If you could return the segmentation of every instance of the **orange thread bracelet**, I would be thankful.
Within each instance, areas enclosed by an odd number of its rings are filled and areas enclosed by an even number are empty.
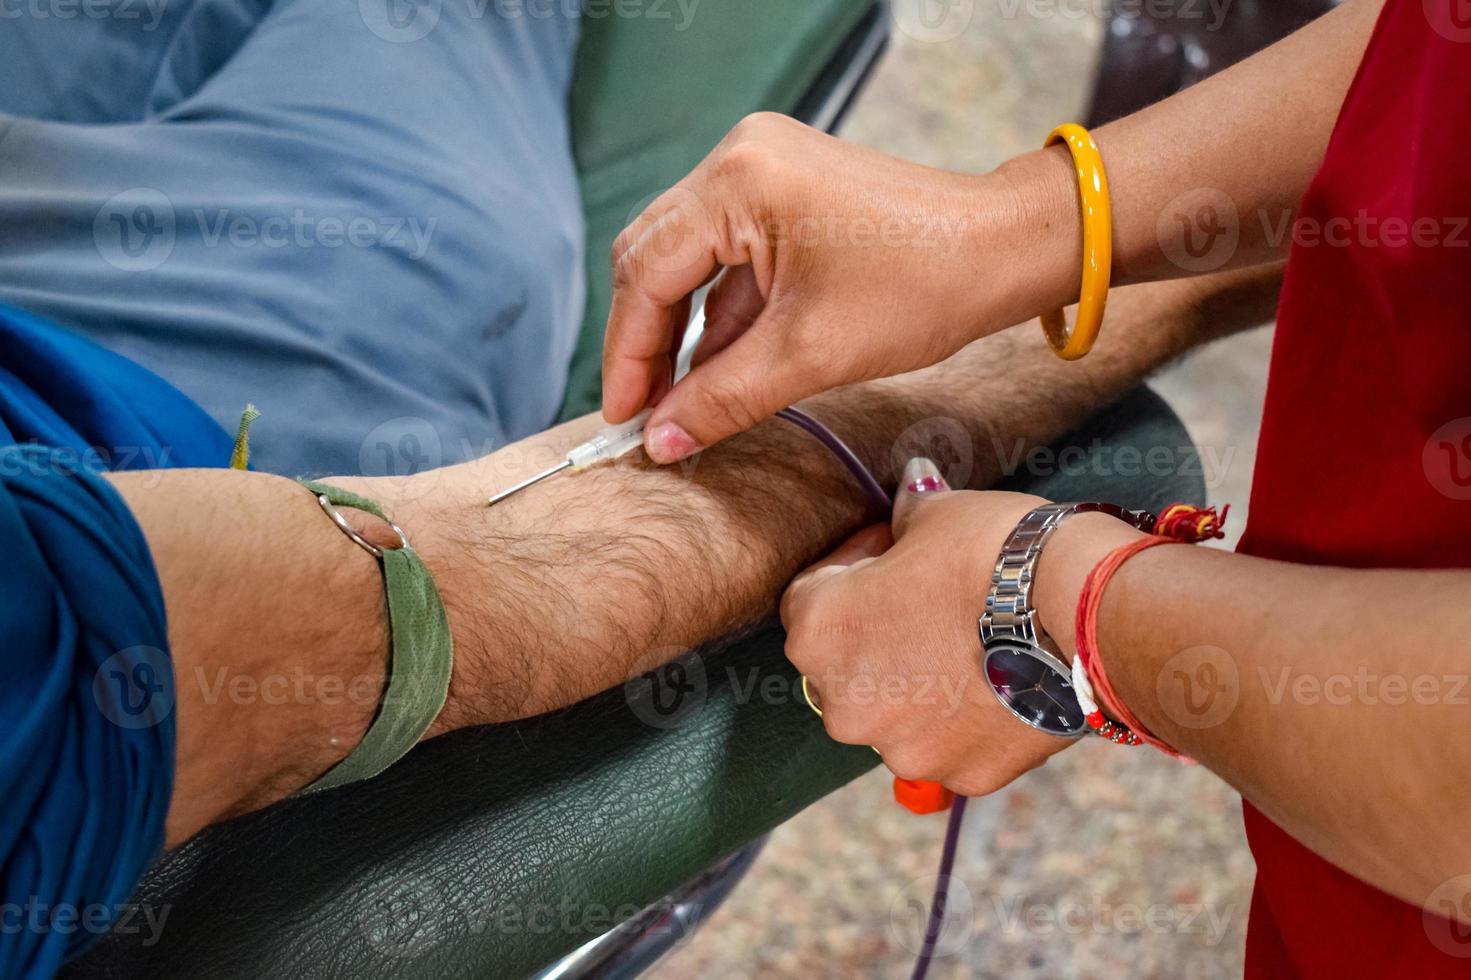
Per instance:
[[[1152,734],[1116,694],[1109,681],[1097,649],[1098,616],[1106,586],[1118,569],[1132,557],[1154,546],[1173,543],[1193,543],[1224,536],[1222,529],[1229,505],[1218,516],[1213,508],[1198,508],[1183,504],[1170,507],[1159,518],[1150,537],[1138,539],[1113,550],[1089,572],[1079,597],[1075,626],[1077,654],[1087,677],[1100,696],[1117,715],[1117,720],[1138,736],[1141,741],[1173,757],[1185,759],[1181,754]]]

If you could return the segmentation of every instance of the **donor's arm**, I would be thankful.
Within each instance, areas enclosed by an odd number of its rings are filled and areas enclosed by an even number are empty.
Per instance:
[[[441,587],[457,651],[449,701],[428,737],[461,727],[523,718],[580,700],[652,665],[763,616],[792,576],[872,515],[848,474],[807,434],[773,419],[682,464],[659,469],[638,458],[548,481],[489,509],[485,498],[551,463],[598,426],[584,417],[467,464],[403,478],[340,478],[327,481],[377,500],[407,533]],[[310,495],[285,478],[229,471],[168,471],[112,476],[147,536],[164,590],[177,691],[179,745],[167,840],[176,845],[212,822],[269,804],[302,788],[346,756],[361,738],[376,712],[387,650],[381,579],[374,560],[331,525]],[[802,406],[840,434],[890,487],[908,457],[933,453],[936,433],[960,441],[970,486],[989,486],[1026,448],[1048,442],[1117,397],[1156,367],[1203,339],[1268,319],[1275,301],[1277,274],[1255,271],[1118,291],[1102,343],[1086,363],[1065,365],[1051,354],[1035,326],[986,338],[934,369],[818,395]],[[357,515],[370,537],[383,529],[365,515]]]

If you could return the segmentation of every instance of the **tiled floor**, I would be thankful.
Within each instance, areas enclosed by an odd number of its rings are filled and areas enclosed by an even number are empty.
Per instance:
[[[1240,826],[1238,796],[1206,771],[1089,741],[988,799],[972,802],[958,868],[959,880],[934,977],[1104,977],[1219,978],[1239,976],[1253,869]],[[881,769],[821,802],[775,832],[758,866],[704,929],[655,969],[658,980],[703,977],[907,977],[944,820],[912,816],[890,801],[888,775]],[[1085,12],[1101,5],[983,0],[950,6],[975,12],[961,36],[939,44],[895,32],[894,46],[844,131],[848,138],[936,166],[978,171],[1032,147],[1054,123],[1083,115],[1102,24]],[[1230,501],[1236,534],[1244,522],[1270,335],[1258,330],[1207,350],[1170,370],[1155,382],[1217,465],[1206,470],[1214,502]]]

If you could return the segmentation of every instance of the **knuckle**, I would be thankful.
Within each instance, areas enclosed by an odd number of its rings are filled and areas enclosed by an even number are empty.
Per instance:
[[[925,753],[905,744],[878,747],[885,766],[897,777],[908,780],[932,779],[936,769],[931,761],[925,757]]]
[[[732,130],[732,134],[737,140],[766,137],[785,130],[793,121],[790,117],[771,111],[757,111],[748,114],[741,119]]]
[[[713,376],[700,390],[698,396],[698,409],[705,419],[725,432],[742,432],[754,426],[763,416],[756,392],[749,383],[740,377],[728,374]]]
[[[831,708],[826,709],[822,720],[829,737],[840,743],[854,745],[870,745],[869,725],[858,713],[845,710],[844,706],[836,705]]]
[[[713,164],[711,172],[712,180],[719,183],[765,182],[777,162],[775,150],[765,141],[757,137],[748,137],[730,145]]]
[[[612,283],[615,289],[627,287],[636,283],[640,279],[641,264],[636,246],[636,238],[631,235],[629,231],[625,231],[614,245],[611,256]]]
[[[812,677],[818,672],[817,667],[824,661],[823,652],[823,645],[814,634],[807,616],[802,614],[789,614],[784,601],[782,615],[782,619],[786,630],[785,653],[787,658],[800,672]]]
[[[985,769],[969,768],[943,780],[944,784],[955,793],[970,797],[982,797],[992,794],[1011,782],[1011,778],[994,769]]]
[[[637,237],[637,225],[629,225],[623,229],[615,239],[611,248],[609,257],[611,266],[616,271],[627,254],[634,247]]]

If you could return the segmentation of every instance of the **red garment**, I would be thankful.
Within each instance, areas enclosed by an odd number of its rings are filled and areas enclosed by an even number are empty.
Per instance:
[[[1389,0],[1347,98],[1320,171],[1304,197],[1289,263],[1273,351],[1265,415],[1243,552],[1296,562],[1359,567],[1449,568],[1471,566],[1471,265],[1471,130],[1471,19],[1461,12],[1462,0]],[[1471,931],[1391,897],[1312,854],[1248,804],[1244,807],[1248,837],[1259,868],[1247,944],[1248,977],[1402,977],[1471,976]],[[1364,613],[1394,616],[1389,608]]]

